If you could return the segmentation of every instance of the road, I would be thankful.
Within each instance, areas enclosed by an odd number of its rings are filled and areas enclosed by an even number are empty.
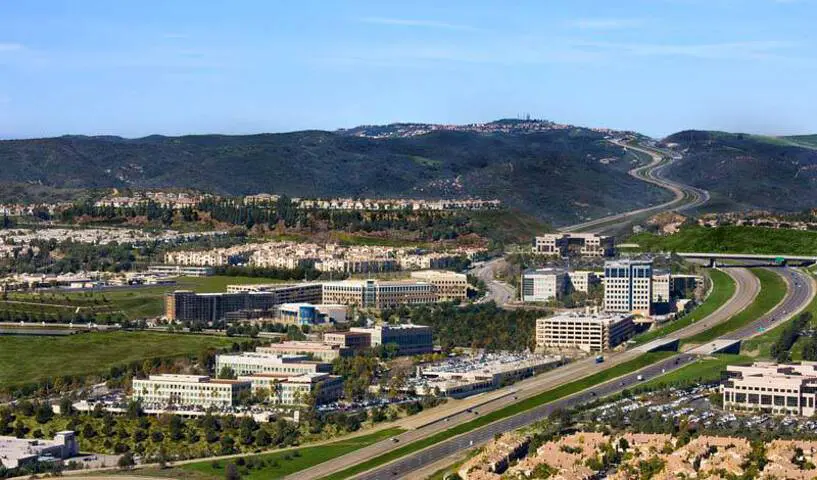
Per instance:
[[[479,301],[483,302],[494,301],[500,308],[516,298],[516,291],[514,287],[507,283],[495,279],[495,271],[505,263],[504,258],[500,257],[485,262],[474,269],[473,274],[485,283],[487,290],[486,296]]]
[[[668,179],[664,175],[666,170],[674,160],[673,156],[663,151],[623,143],[617,140],[609,140],[619,146],[649,155],[653,160],[647,165],[638,167],[629,171],[630,175],[641,180],[669,190],[675,197],[671,200],[661,204],[605,217],[561,228],[560,231],[567,232],[584,232],[603,233],[620,228],[640,215],[656,214],[662,211],[671,210],[681,211],[698,207],[709,201],[710,196],[708,191],[676,182]]]
[[[493,439],[495,435],[520,428],[540,420],[558,408],[571,408],[588,401],[618,392],[640,382],[637,378],[640,374],[645,381],[676,369],[688,363],[697,356],[690,353],[681,353],[638,371],[567,397],[476,429],[405,457],[386,465],[354,477],[360,480],[378,480],[390,478],[402,478],[413,471],[462,451],[481,445]],[[746,339],[758,334],[757,327],[770,318],[778,318],[776,325],[789,318],[806,307],[813,297],[817,287],[812,279],[801,272],[791,269],[781,269],[778,273],[782,275],[792,287],[788,289],[785,298],[767,315],[747,326],[724,336],[720,339]],[[713,325],[711,316],[679,331],[683,338],[702,331],[704,324]],[[629,350],[616,355],[622,357],[635,351]],[[743,298],[737,292],[733,298]],[[713,316],[719,313],[714,311]]]

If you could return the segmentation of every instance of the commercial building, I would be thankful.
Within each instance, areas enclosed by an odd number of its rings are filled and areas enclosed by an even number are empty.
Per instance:
[[[356,352],[366,349],[371,347],[371,335],[367,332],[357,332],[347,331],[345,332],[335,332],[325,333],[323,337],[324,343],[331,345],[336,345],[340,347],[349,349]]]
[[[704,279],[701,275],[679,274],[673,274],[671,277],[671,293],[674,298],[690,298],[696,289],[703,288],[704,284]]]
[[[264,373],[296,375],[311,373],[331,372],[331,364],[323,362],[311,361],[307,355],[285,355],[257,352],[246,352],[239,354],[221,354],[216,356],[216,372],[221,372],[225,367],[229,367],[237,375],[250,375],[258,373]]]
[[[392,344],[398,346],[398,355],[416,355],[429,353],[433,353],[433,340],[431,327],[409,324],[402,324],[400,325],[386,325],[376,326],[372,328],[354,328],[350,329],[351,332],[366,333],[370,335],[372,347]]]
[[[222,408],[238,405],[240,392],[249,392],[251,388],[250,382],[226,379],[212,379],[208,376],[163,374],[161,375],[151,375],[146,379],[133,379],[132,397],[147,407],[154,406],[162,407],[171,406],[180,406],[217,407]]]
[[[555,256],[559,256],[576,255],[588,257],[608,257],[614,255],[614,237],[610,236],[606,236],[590,233],[555,233],[535,237],[533,248],[534,253],[542,255]]]
[[[166,294],[165,299],[165,317],[172,321],[197,321],[212,322],[224,320],[227,314],[244,310],[269,310],[281,304],[298,302],[321,303],[322,293],[322,284],[305,283],[293,285],[278,285],[274,288],[261,291],[238,291],[223,293],[198,293],[182,290]]]
[[[520,295],[523,302],[548,302],[548,301],[561,298],[568,288],[568,276],[566,272],[560,269],[548,268],[547,269],[527,270],[522,274],[521,281]]]
[[[22,467],[32,466],[40,462],[55,462],[75,456],[79,454],[78,442],[73,431],[66,430],[57,432],[52,440],[18,438],[7,436],[0,436],[0,465],[6,469],[14,469]]]
[[[804,362],[797,364],[780,364],[764,362],[757,362],[750,366],[727,366],[726,374],[727,378],[722,387],[724,408],[734,410],[751,410],[775,414],[804,416],[811,417],[817,412],[817,362]]]
[[[316,325],[328,323],[346,323],[346,305],[329,305],[321,304],[315,305],[308,303],[286,303],[277,307],[277,319],[280,323],[288,325]]]
[[[288,376],[277,374],[259,374],[247,376],[240,376],[238,380],[250,382],[254,393],[262,391],[269,395],[268,401],[274,404],[283,405],[305,405],[310,395],[314,396],[315,403],[319,405],[337,401],[343,394],[343,377],[322,373],[310,373],[295,376]]]
[[[411,272],[411,278],[417,280],[426,282],[432,284],[436,289],[436,293],[440,301],[463,301],[467,300],[468,283],[466,274],[447,271],[429,270]]]
[[[669,303],[672,297],[672,277],[670,273],[665,271],[659,272],[653,272],[652,283],[652,304],[664,304]]]
[[[148,273],[152,274],[174,276],[205,277],[214,275],[214,271],[212,267],[200,266],[168,265],[152,265],[148,267]]]
[[[362,307],[379,309],[394,307],[401,305],[412,305],[433,303],[438,301],[436,289],[432,283],[412,281],[383,281],[368,279],[370,280],[351,280],[323,283],[323,302],[335,304],[354,305]]]
[[[274,343],[267,346],[257,348],[256,351],[259,353],[285,356],[286,355],[306,355],[312,358],[329,363],[338,358],[350,355],[354,352],[344,347],[323,343],[304,341],[286,341],[279,343]]]
[[[610,261],[605,262],[604,285],[604,310],[608,312],[632,313],[648,317],[652,311],[651,307],[653,298],[652,288],[653,266],[652,260],[643,260],[626,259],[622,260]]]
[[[590,352],[598,352],[611,349],[630,338],[635,332],[632,314],[587,314],[567,313],[538,319],[536,325],[536,339],[537,347],[547,349],[578,349]]]

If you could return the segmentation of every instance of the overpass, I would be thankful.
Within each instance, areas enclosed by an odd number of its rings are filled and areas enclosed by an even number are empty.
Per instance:
[[[710,266],[714,266],[718,260],[733,260],[764,261],[784,265],[790,262],[800,263],[806,265],[817,263],[817,256],[809,256],[778,254],[753,254],[731,253],[716,253],[694,252],[676,252],[678,256],[688,259],[698,259],[709,260]]]

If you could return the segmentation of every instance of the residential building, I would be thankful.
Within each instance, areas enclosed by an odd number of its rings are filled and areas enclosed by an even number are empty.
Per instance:
[[[310,395],[314,396],[315,404],[320,405],[337,401],[343,394],[343,377],[322,373],[308,373],[295,376],[285,376],[277,374],[259,374],[238,377],[242,381],[251,382],[254,394],[263,391],[269,394],[268,400],[273,404],[298,406],[306,404]]]
[[[750,366],[727,365],[726,375],[727,379],[722,386],[724,408],[732,410],[753,410],[767,413],[811,417],[817,412],[817,362],[804,361],[799,364],[780,364],[765,362],[757,362]]]
[[[279,343],[274,343],[267,346],[256,348],[257,353],[280,355],[306,355],[317,360],[329,363],[338,358],[351,355],[353,352],[344,347],[324,343],[304,341],[287,341]]]
[[[522,274],[521,281],[520,295],[523,302],[546,302],[561,298],[567,290],[568,282],[568,276],[566,272],[560,269],[548,268],[547,269],[527,270]]]
[[[146,379],[133,379],[132,398],[141,401],[144,406],[156,406],[160,407],[175,406],[217,407],[219,408],[235,406],[239,401],[239,397],[242,392],[249,392],[251,388],[250,382],[226,379],[212,379],[208,376],[165,374],[151,375]]]
[[[371,347],[371,335],[367,332],[357,332],[347,331],[345,332],[329,332],[324,334],[323,339],[324,342],[330,345],[336,345],[340,347],[349,349],[356,352],[366,349]]]
[[[14,469],[22,467],[33,466],[39,462],[57,462],[78,455],[79,451],[78,443],[74,431],[67,430],[57,432],[52,440],[21,438],[6,436],[0,436],[0,466],[6,469]]]
[[[643,316],[650,316],[653,297],[652,290],[653,264],[652,260],[644,260],[625,259],[605,262],[604,285],[604,310],[609,312],[632,313]]]
[[[608,257],[614,255],[614,237],[610,236],[606,236],[590,233],[554,233],[535,237],[533,248],[534,253],[542,255],[555,256],[560,256],[575,255],[587,257]]]
[[[536,326],[536,339],[537,347],[547,349],[577,348],[584,351],[597,352],[611,349],[630,338],[635,332],[632,314],[588,314],[566,313],[537,319]]]
[[[395,307],[402,305],[412,305],[433,303],[438,301],[438,296],[435,287],[431,283],[412,281],[383,281],[369,279],[371,280],[349,280],[334,282],[327,282],[323,284],[323,302],[329,303],[360,306],[360,307],[381,309]]]
[[[427,326],[408,324],[402,324],[400,325],[381,325],[370,328],[354,328],[350,329],[351,332],[366,333],[370,335],[372,347],[392,344],[398,346],[398,355],[416,355],[429,353],[433,353],[433,340],[431,328]]]
[[[411,278],[417,280],[426,282],[431,284],[435,287],[437,295],[440,301],[463,301],[467,300],[468,283],[466,274],[447,271],[431,270],[411,272]]]
[[[221,372],[225,367],[229,367],[236,375],[250,375],[258,373],[264,373],[296,375],[311,373],[331,372],[332,365],[324,362],[310,360],[308,355],[286,355],[258,352],[245,352],[240,354],[221,354],[216,356],[216,372]]]

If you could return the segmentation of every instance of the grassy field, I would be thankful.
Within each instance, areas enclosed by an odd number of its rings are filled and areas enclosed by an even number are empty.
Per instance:
[[[382,440],[402,433],[403,429],[393,428],[379,431],[364,435],[317,446],[298,448],[297,455],[291,450],[254,456],[264,462],[264,467],[243,471],[241,478],[247,480],[259,480],[280,478],[346,454],[375,443]],[[192,478],[211,479],[225,479],[225,467],[232,461],[228,460],[214,462],[210,460],[205,461],[188,464],[165,471],[158,472],[162,477],[170,476],[174,478],[188,478],[184,473],[194,473]],[[150,470],[139,473],[151,474]]]
[[[642,355],[630,361],[598,372],[589,376],[547,391],[487,414],[468,422],[458,425],[416,442],[410,443],[367,461],[328,476],[322,480],[341,480],[384,464],[430,446],[496,421],[556,400],[634,371],[676,354],[675,352],[650,352]]]
[[[640,385],[640,388],[649,389],[659,389],[668,386],[683,386],[700,384],[719,380],[727,365],[744,364],[751,363],[752,358],[747,356],[741,355],[720,354],[710,358],[698,359],[691,363],[681,368],[656,378],[654,378]]]
[[[628,239],[626,243],[637,243],[641,250],[650,251],[702,252],[725,253],[778,254],[803,255],[817,255],[817,232],[806,231],[774,229],[758,227],[727,226],[712,228],[694,226],[684,228],[676,234],[665,236],[659,236],[647,233],[635,235]]]
[[[718,270],[711,269],[707,271],[712,282],[712,291],[703,303],[694,309],[691,313],[676,321],[670,323],[658,329],[645,332],[634,339],[637,346],[641,345],[657,338],[679,330],[696,322],[710,315],[727,302],[735,292],[736,284],[728,274]]]
[[[699,344],[707,342],[741,327],[755,320],[770,310],[782,300],[786,292],[786,285],[780,276],[770,270],[762,269],[752,269],[751,271],[759,278],[761,289],[754,301],[745,309],[725,321],[683,341],[683,343]]]
[[[0,388],[32,383],[57,376],[80,376],[106,373],[112,367],[146,359],[195,355],[204,350],[229,346],[235,340],[222,337],[144,332],[99,332],[55,337],[11,336],[0,336]]]

